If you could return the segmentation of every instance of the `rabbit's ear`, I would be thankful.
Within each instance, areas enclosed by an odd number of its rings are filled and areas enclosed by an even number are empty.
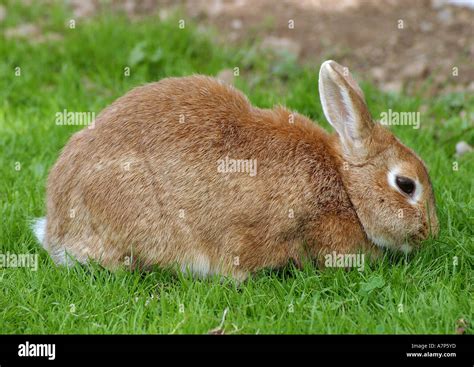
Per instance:
[[[319,76],[319,93],[324,113],[330,124],[334,127],[338,134],[345,152],[350,155],[366,153],[365,140],[370,134],[374,124],[364,98],[363,92],[349,73],[348,69],[331,60],[327,60],[321,66]]]

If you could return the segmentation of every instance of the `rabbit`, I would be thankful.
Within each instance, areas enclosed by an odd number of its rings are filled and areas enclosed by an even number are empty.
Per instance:
[[[386,128],[372,119],[361,90],[346,68],[329,59],[320,66],[319,91],[324,115],[337,133],[330,134],[306,117],[281,106],[265,109],[254,107],[243,93],[231,86],[207,76],[173,77],[135,88],[111,104],[97,117],[93,128],[85,128],[73,135],[50,172],[47,183],[47,217],[36,221],[33,232],[57,264],[86,263],[91,260],[113,270],[125,265],[131,268],[170,267],[199,276],[219,275],[241,280],[264,268],[279,268],[290,262],[300,265],[308,258],[321,265],[322,257],[335,252],[343,254],[362,253],[377,259],[384,248],[407,252],[438,231],[438,223],[432,186],[424,163],[413,151],[404,145]]]

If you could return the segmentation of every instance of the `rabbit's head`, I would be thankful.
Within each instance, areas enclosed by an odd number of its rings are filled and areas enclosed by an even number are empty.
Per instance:
[[[408,252],[421,241],[438,232],[438,223],[432,186],[426,167],[421,159],[409,148],[404,145],[386,128],[372,119],[365,101],[363,93],[347,69],[333,61],[325,61],[321,67],[319,77],[319,91],[324,114],[339,136],[335,143],[342,160],[340,169],[344,184],[367,236],[374,243],[379,246]]]

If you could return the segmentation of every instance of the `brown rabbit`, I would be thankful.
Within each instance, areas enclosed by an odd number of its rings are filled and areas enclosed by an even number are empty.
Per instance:
[[[86,128],[72,136],[50,173],[47,186],[47,218],[38,220],[35,226],[36,235],[57,263],[67,263],[72,258],[82,263],[92,258],[111,270],[123,264],[146,266],[178,266],[200,275],[221,274],[243,279],[253,272],[266,267],[280,267],[291,261],[299,264],[306,257],[317,259],[327,253],[356,253],[360,251],[376,254],[383,247],[406,251],[438,230],[433,192],[426,168],[414,152],[405,146],[385,128],[372,120],[361,90],[345,68],[333,61],[322,63],[319,79],[320,96],[325,116],[338,133],[331,135],[304,116],[281,107],[270,110],[253,107],[241,92],[210,77],[198,76],[166,79],[134,89],[105,109],[98,117],[92,129]]]

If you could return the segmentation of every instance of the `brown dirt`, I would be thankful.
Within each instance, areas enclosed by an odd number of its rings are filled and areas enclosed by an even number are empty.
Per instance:
[[[445,0],[238,0],[184,0],[178,1],[160,0],[113,1],[113,6],[124,11],[132,17],[156,13],[165,18],[173,9],[180,9],[184,17],[192,18],[195,23],[216,28],[222,41],[227,43],[258,42],[271,49],[285,49],[296,55],[301,62],[318,64],[321,60],[331,58],[371,78],[382,90],[411,92],[418,91],[430,95],[453,91],[474,91],[474,8],[447,5]],[[73,1],[72,6],[79,12],[77,3],[87,10],[86,3],[97,3],[93,1]],[[428,78],[433,83],[424,83]]]

